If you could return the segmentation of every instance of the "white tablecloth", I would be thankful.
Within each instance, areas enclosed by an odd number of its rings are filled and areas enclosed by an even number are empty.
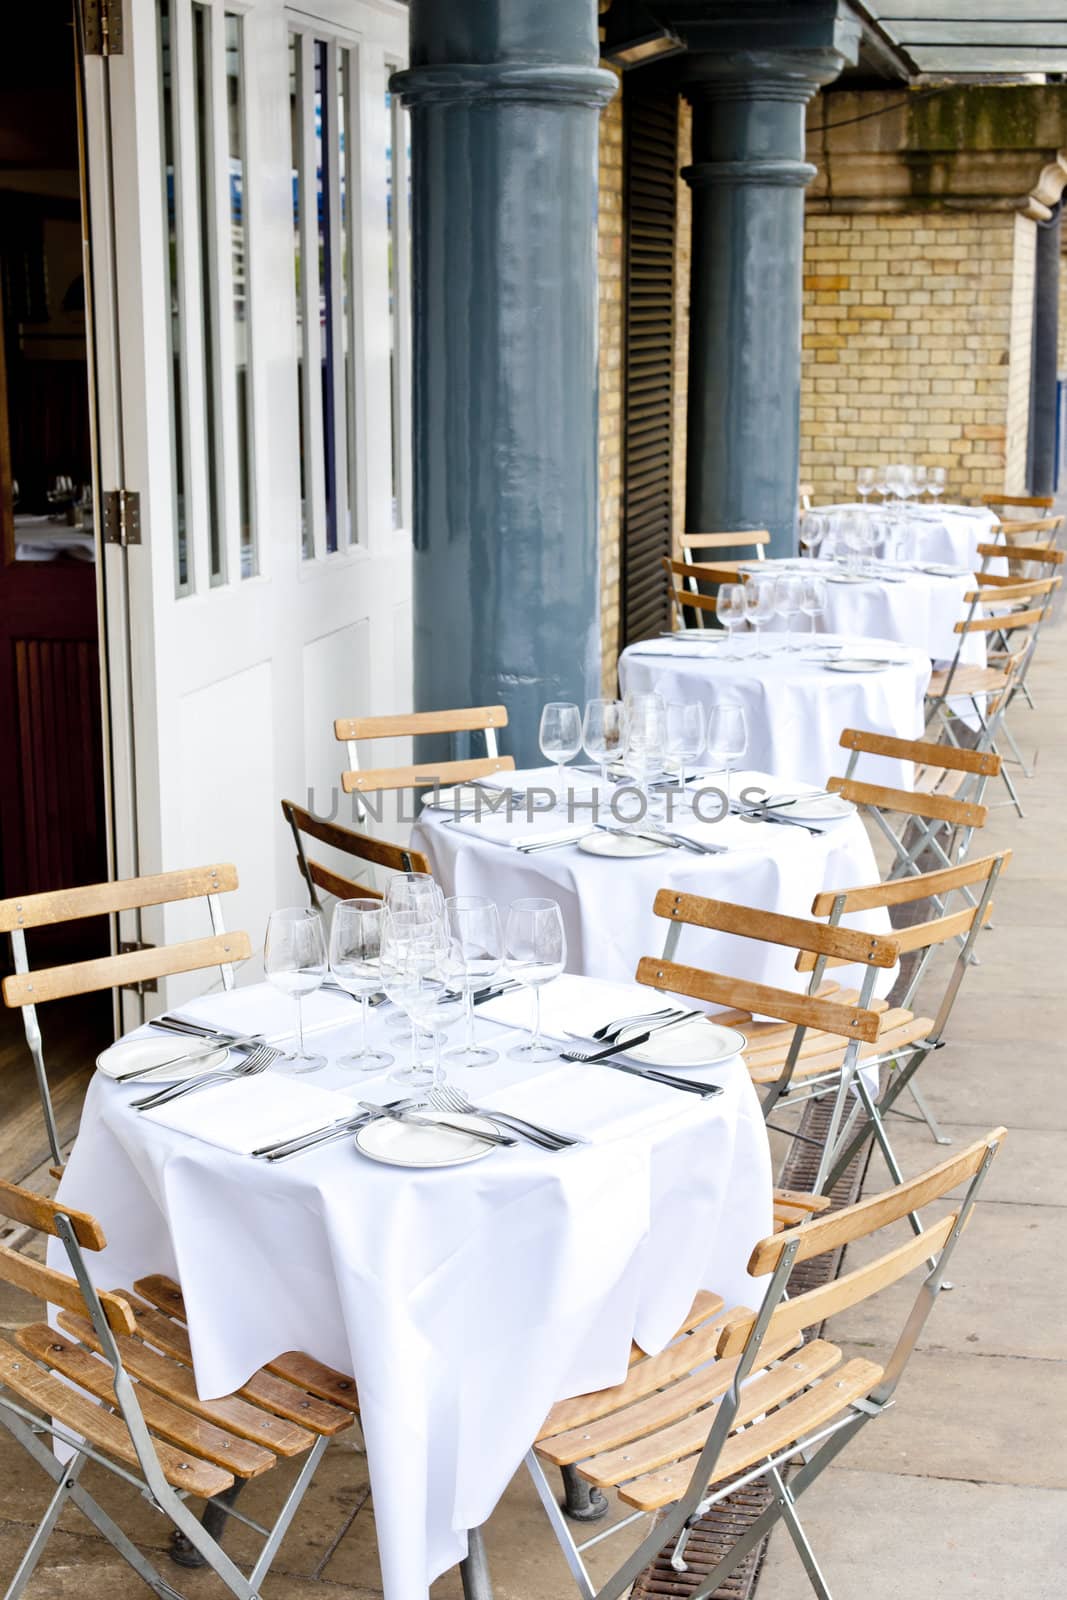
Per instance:
[[[425,1600],[428,1583],[465,1554],[465,1530],[486,1521],[555,1400],[623,1380],[632,1338],[652,1353],[664,1347],[700,1287],[714,1288],[732,1303],[758,1304],[759,1287],[744,1270],[753,1244],[771,1228],[771,1162],[762,1116],[742,1060],[737,1058],[706,1073],[725,1093],[709,1102],[595,1066],[501,1064],[450,1075],[474,1097],[591,1138],[591,1145],[552,1155],[522,1143],[461,1168],[421,1171],[375,1165],[347,1141],[273,1167],[148,1120],[128,1107],[138,1090],[95,1076],[61,1190],[62,1199],[101,1218],[109,1247],[89,1260],[96,1282],[110,1288],[151,1272],[171,1273],[183,1284],[199,1393],[212,1398],[236,1389],[262,1364],[294,1347],[357,1377],[387,1600]],[[183,1010],[240,1027],[252,1013],[269,1034],[287,1013],[265,986],[199,1001]],[[332,1068],[306,1081],[383,1101],[404,1092],[385,1079],[341,1077]],[[604,986],[605,1018],[663,1004],[655,990]],[[270,1076],[198,1095],[206,1129],[218,1120],[219,1096],[243,1093],[252,1101]],[[315,1044],[332,1058],[352,1046],[351,1028],[317,1034]],[[306,1004],[312,1020],[321,995]]]
[[[567,934],[569,971],[600,978],[630,981],[642,956],[661,954],[669,925],[651,910],[658,890],[665,887],[791,915],[809,916],[814,896],[824,888],[875,883],[880,877],[868,836],[858,814],[814,834],[794,826],[753,822],[734,816],[704,829],[706,839],[730,846],[721,854],[697,855],[680,848],[626,860],[592,856],[575,845],[526,855],[511,846],[517,837],[558,826],[565,817],[538,816],[528,824],[522,812],[510,822],[501,815],[455,821],[454,812],[426,807],[412,834],[412,846],[427,853],[434,875],[448,894],[477,894],[494,899],[504,912],[510,900],[528,896],[555,898],[561,906]],[[681,932],[676,960],[755,981],[800,990],[806,981],[794,968],[795,952],[688,926]],[[791,783],[758,770],[734,773],[731,792],[737,797],[747,785],[760,786],[766,795],[787,792]],[[849,920],[849,925],[875,932],[889,932],[887,913],[874,911]],[[709,802],[703,815],[716,816],[718,807]],[[859,981],[859,974],[847,968],[848,982]],[[709,786],[723,781],[710,776]]]
[[[976,551],[979,544],[994,542],[999,519],[990,508],[936,503],[923,503],[893,515],[893,521],[902,521],[913,560],[967,566],[976,572],[983,561]],[[865,512],[876,517],[882,515],[882,507],[875,505],[864,507],[857,503],[837,506],[821,506],[812,509],[818,514],[838,512]],[[994,557],[993,572],[1002,569],[1005,563]]]
[[[735,641],[741,660],[723,659],[723,645],[708,645],[680,639],[656,640],[627,648],[619,660],[621,692],[658,692],[668,701],[700,700],[708,711],[720,701],[734,701],[744,706],[748,733],[746,765],[818,785],[844,772],[849,754],[838,744],[842,730],[851,727],[912,739],[922,736],[924,695],[930,674],[930,658],[921,650],[870,638],[859,641],[838,634],[820,635],[820,643],[842,642],[858,654],[900,657],[900,663],[877,673],[850,674],[829,670],[821,656],[784,652],[779,634],[765,636],[770,659],[753,659],[754,642],[747,636]],[[911,764],[863,756],[855,774],[865,780],[906,788],[912,784]],[[832,586],[831,592],[855,595],[859,589]]]

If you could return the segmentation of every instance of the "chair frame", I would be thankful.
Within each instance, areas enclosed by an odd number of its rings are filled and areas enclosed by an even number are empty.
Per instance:
[[[339,718],[334,721],[334,737],[345,744],[348,764],[341,778],[343,792],[356,795],[359,820],[365,820],[367,813],[361,796],[372,791],[433,787],[441,782],[457,783],[514,769],[514,758],[499,756],[497,730],[508,725],[507,707],[499,705],[463,709],[356,718]],[[481,758],[430,763],[413,763],[402,767],[361,769],[358,748],[359,741],[461,732],[483,732],[486,754]]]
[[[33,1062],[50,1150],[55,1164],[62,1166],[62,1154],[44,1059],[37,1005],[48,1000],[118,988],[218,965],[224,990],[233,989],[235,964],[251,957],[251,944],[246,932],[226,933],[219,895],[238,888],[237,870],[231,863],[179,870],[154,875],[0,900],[0,931],[9,933],[15,972],[1,984],[4,1004],[21,1008],[26,1039]],[[102,958],[35,970],[30,968],[26,940],[26,930],[101,915],[116,917],[119,913],[201,897],[206,899],[212,931],[210,938],[122,951]]]
[[[430,865],[424,853],[374,838],[333,822],[320,819],[292,801],[281,800],[281,809],[294,837],[298,866],[308,891],[310,906],[320,911],[324,910],[318,894],[319,888],[339,899],[364,898],[383,899],[382,892],[372,886],[360,884],[307,857],[302,836],[306,834],[357,859],[399,871],[429,873]]]
[[[663,556],[661,563],[667,577],[672,613],[676,615],[679,627],[685,626],[684,612],[687,607],[695,612],[700,629],[706,628],[705,614],[715,615],[717,611],[717,595],[704,594],[699,587],[701,582],[718,586],[724,583],[734,583],[744,581],[739,566],[727,563],[696,563]],[[683,580],[684,588],[675,580]]]
[[[739,1311],[728,1314],[716,1350],[717,1357],[738,1356],[731,1383],[714,1409],[714,1418],[683,1492],[668,1510],[655,1514],[652,1529],[617,1571],[597,1589],[582,1560],[583,1551],[648,1513],[640,1510],[580,1544],[575,1540],[535,1449],[526,1456],[527,1467],[583,1600],[620,1600],[647,1565],[674,1539],[671,1568],[686,1573],[685,1547],[692,1530],[714,1505],[758,1479],[768,1479],[775,1492],[770,1504],[690,1593],[690,1600],[707,1600],[779,1521],[785,1524],[818,1600],[833,1600],[797,1511],[797,1502],[861,1429],[891,1407],[897,1386],[946,1280],[945,1273],[1006,1131],[999,1127],[967,1150],[909,1183],[761,1242],[753,1252],[748,1270],[770,1278],[759,1312]],[[801,1330],[874,1294],[882,1284],[898,1281],[922,1261],[914,1241],[880,1258],[881,1279],[868,1267],[790,1300],[787,1286],[794,1265],[849,1240],[866,1237],[930,1200],[942,1196],[963,1179],[967,1184],[963,1200],[930,1234],[935,1256],[918,1290],[892,1352],[873,1389],[848,1401],[844,1409],[750,1468],[709,1489],[714,1472],[743,1403],[743,1384],[757,1366],[764,1340],[777,1313],[786,1308]],[[782,1472],[795,1457],[800,1463],[787,1482]]]

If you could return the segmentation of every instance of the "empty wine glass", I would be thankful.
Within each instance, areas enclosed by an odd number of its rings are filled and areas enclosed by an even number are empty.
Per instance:
[[[487,1066],[498,1059],[497,1051],[474,1043],[474,989],[498,972],[503,955],[501,924],[496,904],[483,896],[452,896],[445,901],[446,927],[451,943],[453,961],[458,970],[463,991],[466,1025],[464,1044],[447,1051],[445,1058],[464,1068]]]
[[[913,496],[920,499],[927,487],[928,469],[925,464],[916,464],[911,469],[911,485]]]
[[[744,585],[739,583],[724,583],[719,586],[717,595],[716,612],[717,619],[728,635],[728,648],[720,653],[723,659],[735,660],[740,658],[740,652],[731,648],[735,631],[744,626],[745,620]]]
[[[816,559],[819,547],[829,530],[830,520],[827,516],[814,512],[808,512],[800,526],[800,543],[806,548],[811,559]]]
[[[560,975],[566,962],[566,939],[561,909],[557,902],[548,899],[529,898],[516,900],[509,908],[504,933],[505,971],[521,985],[532,990],[535,998],[535,1018],[533,1032],[526,1042],[512,1048],[508,1053],[511,1058],[529,1062],[544,1062],[555,1058],[558,1050],[542,1038],[540,992],[543,985]]]
[[[582,744],[587,757],[599,765],[602,785],[608,785],[608,763],[620,755],[625,743],[626,722],[624,705],[620,700],[596,698],[587,702],[582,727]]]
[[[760,628],[765,622],[769,622],[775,613],[774,588],[773,580],[760,580],[751,577],[744,585],[744,603],[746,618],[754,628],[756,649],[751,653],[753,659],[768,659],[770,653],[760,649]]]
[[[625,770],[644,798],[644,809],[649,812],[653,809],[648,788],[650,781],[662,772],[666,748],[666,704],[659,694],[628,695],[626,705],[626,739],[623,758]]]
[[[939,496],[944,493],[946,485],[946,469],[942,466],[933,466],[928,469],[926,488],[932,500],[936,503]]]
[[[703,705],[699,701],[687,702],[668,702],[666,709],[666,747],[668,755],[678,761],[678,792],[682,793],[685,787],[687,763],[696,761],[703,751],[705,742],[705,718]]]
[[[367,1027],[370,995],[381,988],[381,942],[383,919],[387,913],[382,901],[370,899],[352,899],[338,902],[334,908],[330,933],[329,956],[330,970],[337,984],[362,1002],[359,1048],[337,1059],[336,1066],[374,1073],[392,1065],[394,1058],[390,1054],[369,1049],[367,1042]]]
[[[413,872],[397,872],[390,877],[386,892],[386,906],[393,913],[409,912],[418,914],[425,920],[443,913],[444,897],[440,887],[429,873]]]
[[[742,705],[732,702],[724,702],[711,708],[708,716],[707,741],[708,752],[714,766],[725,769],[725,791],[728,804],[730,799],[731,776],[734,763],[745,753],[748,741],[745,714]]]
[[[883,505],[887,502],[890,493],[889,476],[889,464],[879,464],[875,469],[875,489],[881,495]]]
[[[774,598],[775,610],[786,622],[785,651],[794,652],[800,648],[792,642],[792,631],[793,619],[800,613],[802,589],[801,579],[794,575],[783,575],[776,579],[774,585]]]
[[[802,581],[801,611],[811,619],[811,638],[814,643],[817,630],[817,618],[825,612],[827,597],[827,587],[825,578],[820,576],[805,576]]]
[[[861,499],[861,503],[866,506],[868,497],[875,488],[875,469],[871,467],[862,467],[857,470],[857,491]]]
[[[382,987],[388,998],[406,1017],[410,1031],[410,1063],[406,1066],[394,1066],[390,1074],[391,1079],[410,1085],[427,1085],[434,1081],[434,1071],[423,1065],[420,1052],[418,1024],[421,1014],[420,1001],[424,974],[439,957],[436,946],[443,940],[440,918],[424,919],[415,911],[392,911],[387,909],[382,930],[380,961]]]
[[[872,521],[865,515],[857,514],[849,519],[848,536],[849,547],[855,558],[854,569],[856,575],[862,575],[865,563],[864,558],[872,553],[875,537]]]
[[[556,762],[558,769],[559,799],[561,804],[564,799],[564,766],[577,755],[582,747],[582,718],[580,708],[574,703],[553,702],[545,704],[540,718],[539,743],[541,752],[547,760]]]
[[[322,915],[318,910],[303,908],[284,908],[270,912],[266,933],[264,952],[264,968],[269,982],[280,991],[293,997],[296,1003],[298,1050],[281,1058],[275,1065],[279,1072],[295,1074],[317,1071],[326,1065],[326,1056],[307,1052],[304,1040],[302,1010],[302,997],[321,987],[327,972],[327,949]]]

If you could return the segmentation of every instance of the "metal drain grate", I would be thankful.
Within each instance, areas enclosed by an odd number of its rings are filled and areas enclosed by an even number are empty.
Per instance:
[[[670,1565],[673,1541],[638,1578],[631,1592],[632,1600],[654,1600],[658,1597],[676,1597],[681,1600],[695,1593],[708,1574],[767,1507],[772,1498],[769,1487],[760,1482],[747,1485],[717,1504],[693,1526],[684,1552],[688,1570],[679,1574]],[[819,1156],[829,1125],[833,1096],[807,1102],[798,1130],[817,1145],[794,1140],[780,1178],[783,1187],[811,1191],[817,1171]],[[710,1600],[751,1600],[757,1587],[766,1547],[765,1539],[715,1592]],[[790,1279],[791,1293],[805,1292],[835,1278],[840,1269],[843,1247],[798,1265]],[[831,1191],[831,1209],[839,1209],[854,1202],[860,1194],[872,1146],[864,1146]]]

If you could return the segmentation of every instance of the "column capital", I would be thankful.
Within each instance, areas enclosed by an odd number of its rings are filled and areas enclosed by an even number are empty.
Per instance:
[[[455,104],[470,105],[505,101],[542,105],[585,106],[599,110],[617,93],[618,81],[612,72],[594,66],[546,64],[538,61],[511,61],[495,63],[453,63],[418,66],[395,73],[390,80],[390,90],[400,96],[408,107]]]
[[[758,48],[702,53],[689,56],[683,69],[681,90],[694,106],[703,100],[756,102],[765,101],[805,105],[823,87],[837,77],[848,63],[846,56],[834,48],[802,49],[770,49],[762,46]]]
[[[846,0],[793,0],[785,7],[780,0],[747,0],[740,6],[736,0],[642,0],[646,8],[684,42],[691,55],[711,54],[719,58],[736,53],[798,57],[828,52],[839,54],[842,65],[857,60],[861,28],[859,19]]]

